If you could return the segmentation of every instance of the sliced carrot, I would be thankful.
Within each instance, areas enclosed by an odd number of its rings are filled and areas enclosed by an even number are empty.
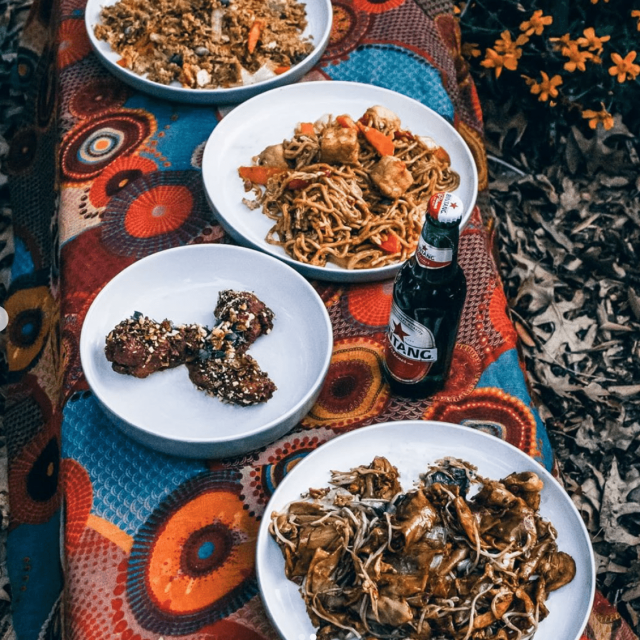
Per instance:
[[[262,29],[265,25],[264,21],[260,19],[255,19],[249,31],[248,36],[247,49],[250,54],[254,52],[261,34]]]
[[[356,126],[354,122],[350,116],[346,115],[341,115],[336,117],[336,120],[339,125],[344,128],[352,128]]]
[[[298,130],[299,133],[303,135],[311,136],[315,136],[315,130],[313,124],[311,123],[303,122],[305,123],[300,123]]]
[[[393,254],[401,252],[402,245],[400,240],[398,236],[394,233],[390,231],[387,236],[379,245],[381,249],[388,253]]]
[[[285,170],[278,167],[260,166],[241,166],[238,170],[240,176],[243,180],[247,180],[255,184],[262,185],[266,185],[268,180],[272,176],[277,175],[283,172]]]
[[[394,155],[394,146],[393,139],[374,128],[358,123],[358,127],[363,133],[368,142],[372,145],[381,156]]]
[[[125,58],[121,58],[115,63],[122,67],[127,68],[128,66],[127,62]]]
[[[275,67],[273,70],[276,75],[280,75],[290,70],[290,65],[283,65],[281,66]]]
[[[434,153],[435,157],[439,159],[441,161],[450,164],[451,161],[448,153],[444,148],[440,147],[438,147],[435,151]]]

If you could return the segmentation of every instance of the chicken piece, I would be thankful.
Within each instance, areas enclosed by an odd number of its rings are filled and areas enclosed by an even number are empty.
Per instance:
[[[402,598],[396,599],[385,596],[380,596],[377,601],[377,615],[379,622],[397,628],[413,619],[413,611],[409,604]]]
[[[397,506],[397,516],[399,531],[403,534],[405,542],[405,549],[421,538],[425,532],[431,529],[435,523],[438,517],[438,513],[422,491],[419,490],[405,495],[402,500]]]
[[[511,474],[502,480],[503,483],[508,490],[515,495],[523,499],[532,510],[536,511],[539,507],[541,498],[540,493],[545,485],[536,473],[532,472],[521,472]]]
[[[221,401],[245,406],[265,402],[270,399],[277,388],[266,372],[262,371],[257,363],[251,356],[231,351],[226,353],[224,358],[211,357],[199,359],[187,364],[190,379],[196,387],[210,395],[218,397]]]
[[[567,553],[560,551],[547,556],[540,564],[538,569],[541,576],[545,579],[547,593],[556,590],[568,583],[572,581],[576,573],[576,567],[574,559]]]
[[[219,293],[218,302],[213,314],[218,318],[222,325],[229,326],[234,335],[234,345],[237,352],[244,353],[258,337],[271,331],[273,327],[274,312],[269,308],[251,292],[244,291],[224,290]]]
[[[360,147],[359,146],[357,129],[351,127],[333,126],[325,129],[322,134],[320,142],[320,158],[322,162],[340,164],[356,164],[358,160]]]
[[[367,126],[372,126],[382,131],[395,131],[401,129],[401,120],[394,112],[387,108],[379,105],[377,105],[367,109],[362,119]]]
[[[396,199],[401,197],[413,183],[413,178],[403,161],[393,156],[384,156],[373,167],[370,174],[371,178],[378,188],[381,193],[389,198]]]
[[[260,165],[288,169],[289,166],[285,158],[283,144],[278,144],[274,145],[271,145],[267,147],[259,154],[258,159]]]
[[[119,323],[106,337],[105,352],[107,360],[111,362],[114,371],[140,378],[145,378],[155,372],[175,367],[195,359],[202,348],[207,331],[204,327],[194,324],[175,326],[168,320],[157,322],[137,312],[131,317]]]

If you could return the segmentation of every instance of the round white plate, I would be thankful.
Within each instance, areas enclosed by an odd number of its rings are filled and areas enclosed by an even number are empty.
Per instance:
[[[461,185],[455,192],[466,206],[460,227],[466,226],[476,201],[478,185],[477,169],[470,150],[458,132],[442,117],[416,100],[389,90],[366,84],[336,81],[329,82],[319,81],[301,83],[273,90],[256,97],[237,107],[216,126],[205,145],[202,168],[205,190],[209,201],[225,229],[236,241],[278,257],[309,278],[347,282],[371,282],[393,277],[402,263],[378,268],[349,270],[330,263],[325,267],[305,265],[293,259],[280,247],[267,243],[265,238],[273,222],[258,209],[251,211],[241,201],[248,195],[244,191],[242,179],[238,176],[238,167],[252,164],[252,158],[269,145],[278,143],[292,136],[298,122],[312,122],[326,114],[337,116],[345,113],[358,118],[371,106],[382,105],[394,111],[400,118],[404,127],[417,135],[430,136],[449,153],[453,169],[461,175]]]
[[[331,323],[323,302],[308,282],[285,264],[267,255],[244,248],[226,245],[194,245],[162,251],[134,263],[107,284],[92,303],[82,327],[80,351],[83,370],[93,392],[114,423],[131,437],[150,447],[166,453],[192,458],[215,458],[233,456],[264,445],[287,432],[308,412],[318,395],[329,366],[333,343]],[[214,322],[213,312],[220,291],[227,288],[252,291],[275,312],[274,330],[256,340],[249,351],[278,387],[269,402],[248,407],[226,404],[196,389],[183,366],[155,373],[143,380],[114,372],[104,353],[105,337],[114,326],[137,311],[159,321],[168,318],[176,323],[198,322],[211,327]]]
[[[285,578],[283,557],[279,547],[268,531],[270,513],[281,510],[308,489],[328,486],[331,470],[348,470],[360,464],[369,464],[375,456],[385,456],[400,472],[400,481],[404,490],[409,490],[431,463],[446,456],[451,456],[465,460],[477,466],[479,474],[497,480],[513,472],[535,471],[544,482],[539,513],[556,527],[558,548],[572,555],[576,563],[577,572],[573,582],[550,594],[546,603],[550,612],[535,634],[535,640],[578,640],[587,622],[595,591],[595,571],[594,558],[588,534],[580,516],[566,492],[546,470],[531,458],[513,446],[488,434],[463,426],[431,421],[397,421],[359,429],[329,441],[298,463],[279,485],[268,504],[260,527],[257,546],[257,573],[261,595],[271,621],[285,640],[310,640],[316,630],[311,623],[297,585]]]
[[[303,37],[311,37],[314,48],[306,58],[283,74],[254,84],[228,88],[210,89],[194,89],[182,87],[177,81],[168,86],[151,80],[117,64],[121,56],[113,50],[107,42],[97,39],[94,33],[94,27],[100,23],[100,14],[103,7],[115,4],[118,0],[88,0],[85,11],[85,22],[88,34],[93,50],[111,73],[136,89],[162,99],[193,104],[230,104],[239,103],[261,92],[297,81],[313,67],[321,57],[328,43],[332,21],[332,8],[330,0],[299,0],[306,5],[307,27],[303,33]]]

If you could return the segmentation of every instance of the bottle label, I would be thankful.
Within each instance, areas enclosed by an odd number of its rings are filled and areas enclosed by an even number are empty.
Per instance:
[[[451,247],[445,248],[436,248],[429,244],[421,235],[419,241],[416,253],[416,261],[423,267],[429,269],[440,269],[451,265],[453,258],[453,250]]]
[[[389,373],[398,381],[408,383],[417,382],[423,379],[437,359],[438,353],[434,336],[430,329],[411,318],[393,302],[387,335],[386,364]]]

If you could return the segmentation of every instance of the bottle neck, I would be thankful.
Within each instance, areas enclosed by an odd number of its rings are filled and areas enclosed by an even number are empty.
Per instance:
[[[459,240],[459,222],[449,223],[440,223],[427,214],[417,249],[412,261],[415,270],[420,276],[434,282],[443,282],[454,276],[458,268],[457,259]]]

